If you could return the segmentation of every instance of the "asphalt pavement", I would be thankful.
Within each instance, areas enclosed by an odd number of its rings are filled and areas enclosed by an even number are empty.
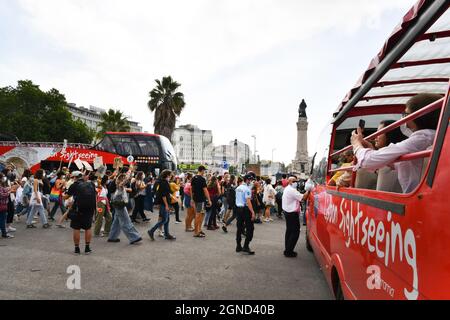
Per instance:
[[[120,244],[107,243],[106,238],[93,238],[91,246],[94,252],[90,255],[74,256],[71,229],[61,229],[54,227],[45,231],[39,224],[37,229],[26,229],[25,221],[14,223],[17,230],[14,239],[0,240],[0,299],[48,299],[52,300],[69,299],[104,299],[185,300],[196,299],[203,300],[216,299],[225,300],[332,299],[331,293],[313,254],[305,249],[304,226],[296,249],[299,254],[297,258],[285,258],[283,254],[285,222],[276,218],[274,222],[255,225],[255,234],[251,247],[257,253],[253,256],[235,253],[235,223],[229,227],[229,233],[225,234],[222,230],[206,231],[207,235],[205,239],[193,238],[191,233],[184,232],[184,224],[175,224],[173,214],[170,223],[170,232],[178,237],[175,242],[156,237],[156,241],[152,242],[145,231],[157,221],[157,214],[148,214],[152,219],[149,223],[136,225],[144,240],[138,245],[130,245],[122,233]],[[67,272],[68,266],[79,266],[81,289],[69,289],[66,282],[72,274]]]

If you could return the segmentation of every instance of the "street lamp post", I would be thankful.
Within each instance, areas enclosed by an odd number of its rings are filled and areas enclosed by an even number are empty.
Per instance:
[[[252,137],[254,140],[254,161],[255,165],[257,163],[257,159],[256,154],[257,153],[256,148],[256,135],[252,135]]]

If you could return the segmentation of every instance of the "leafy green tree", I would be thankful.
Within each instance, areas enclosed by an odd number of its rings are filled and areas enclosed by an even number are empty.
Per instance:
[[[74,121],[67,107],[67,102],[64,95],[54,88],[46,92],[40,89],[38,85],[33,84],[31,80],[18,81],[17,87],[6,87],[0,88],[0,133],[14,134],[19,140],[24,141],[61,142],[64,138],[70,142],[83,143],[91,143],[93,138],[94,134],[85,124],[79,121]]]
[[[185,106],[184,94],[176,91],[181,85],[173,80],[171,76],[167,77],[163,77],[162,81],[156,79],[157,86],[149,94],[151,99],[148,103],[148,106],[151,111],[155,112],[154,119],[154,132],[164,136],[171,140],[173,132],[175,128],[176,120],[180,115]]]
[[[122,112],[113,110],[114,109],[109,109],[108,112],[101,113],[101,118],[102,120],[99,124],[100,128],[101,128],[97,135],[97,138],[100,139],[103,137],[106,132],[129,132],[131,128],[127,119]]]

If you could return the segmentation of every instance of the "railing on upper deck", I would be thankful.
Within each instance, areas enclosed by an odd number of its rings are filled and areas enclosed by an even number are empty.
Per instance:
[[[363,139],[366,141],[371,140],[381,135],[391,131],[412,120],[414,120],[424,115],[439,109],[442,108],[445,100],[445,98],[442,98],[415,112],[403,118],[388,126],[383,128]],[[393,162],[408,161],[418,159],[430,157],[432,153],[432,150],[426,150],[418,152],[412,153],[401,156]],[[328,173],[332,173],[340,171],[353,171],[352,187],[354,184],[355,179],[356,175],[356,172],[354,172],[355,166],[350,166],[348,167],[332,169],[328,170]],[[352,145],[346,147],[331,154],[330,158],[352,149]]]

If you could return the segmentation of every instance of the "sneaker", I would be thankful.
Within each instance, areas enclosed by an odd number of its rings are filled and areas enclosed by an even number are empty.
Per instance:
[[[27,225],[27,229],[38,228],[33,224],[29,224],[31,225]]]
[[[267,218],[263,220],[264,222],[269,223],[271,221]]]
[[[162,231],[158,229],[158,234],[159,232],[158,236],[160,237],[164,237],[165,236],[164,231]]]
[[[7,232],[15,232],[18,230],[15,228],[10,226],[10,227],[7,228]]]
[[[79,247],[75,247],[75,249],[74,254],[79,255],[81,254],[80,248]]]
[[[66,228],[66,226],[62,224],[57,224],[55,225],[59,228]]]
[[[89,245],[86,245],[85,248],[85,254],[88,255],[92,253],[92,250],[91,250]]]
[[[177,220],[176,222],[175,220],[175,224],[180,224],[182,221]]]
[[[43,228],[46,229],[50,228],[52,225],[48,223],[46,224],[45,225],[44,223]]]
[[[130,242],[131,246],[132,245],[136,244],[142,241],[143,240],[140,236],[140,238],[134,241]]]
[[[167,240],[176,240],[176,237],[171,235],[169,235],[164,238]]]
[[[148,218],[146,218],[141,221],[145,222],[148,222],[152,219]]]
[[[242,252],[243,249],[241,245],[239,243],[236,247],[236,251],[237,253]]]
[[[285,251],[284,256],[289,258],[293,258],[297,257],[297,252],[286,252]]]
[[[2,238],[6,239],[10,239],[14,238],[14,236],[10,234],[5,235],[7,236],[2,236]]]
[[[112,243],[119,243],[120,241],[120,239],[108,239],[107,242]]]
[[[248,247],[244,247],[242,250],[242,252],[244,252],[248,254],[249,255],[253,255],[256,253],[253,251]]]
[[[154,238],[154,233],[149,230],[148,233],[149,236],[152,241],[156,240]]]

